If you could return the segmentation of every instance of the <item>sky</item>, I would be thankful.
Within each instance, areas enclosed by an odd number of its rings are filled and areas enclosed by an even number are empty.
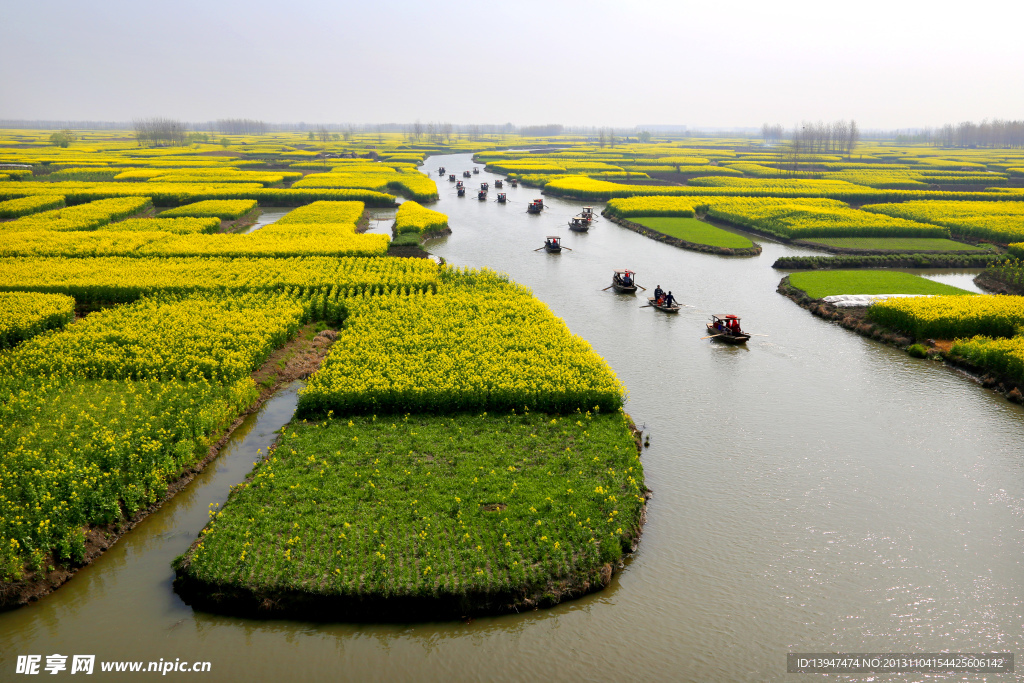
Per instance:
[[[4,0],[0,5],[0,119],[125,121],[157,116],[193,121],[246,117],[271,122],[344,123],[431,122],[630,127],[657,124],[708,128],[757,127],[766,122],[790,127],[801,121],[854,119],[862,129],[918,128],[987,118],[1024,119],[1024,4],[1016,1],[959,3],[909,0],[842,2],[689,0],[492,0],[486,3],[457,0],[245,0],[93,0]]]

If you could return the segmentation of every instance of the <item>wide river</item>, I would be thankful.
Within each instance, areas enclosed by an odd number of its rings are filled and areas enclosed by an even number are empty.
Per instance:
[[[202,660],[212,662],[211,680],[580,681],[754,681],[786,679],[786,652],[1024,652],[1024,411],[939,363],[918,360],[814,317],[774,291],[782,274],[770,266],[781,255],[807,253],[767,241],[759,258],[728,258],[693,253],[658,243],[602,220],[581,236],[565,226],[582,204],[546,197],[547,209],[539,217],[524,212],[536,189],[506,187],[509,204],[494,203],[493,175],[482,173],[467,180],[472,195],[459,199],[446,179],[438,179],[441,198],[435,208],[448,214],[453,234],[426,246],[452,264],[499,269],[530,288],[604,357],[629,389],[627,410],[651,437],[642,457],[652,497],[640,549],[607,590],[551,609],[455,624],[359,625],[247,620],[192,611],[172,591],[170,561],[187,548],[207,519],[208,505],[224,501],[229,485],[240,481],[295,406],[294,388],[282,392],[241,428],[220,458],[190,486],[57,592],[26,608],[0,615],[0,680],[12,680],[17,654],[96,654],[98,660]],[[644,299],[605,292],[614,268],[636,269],[640,285],[669,289],[687,306],[676,317],[640,307]],[[710,313],[736,313],[755,336],[745,348],[701,340]],[[423,169],[435,177],[439,164],[458,175],[473,166],[468,154],[429,158]],[[570,250],[556,256],[534,251],[547,235],[561,235]],[[489,201],[477,201],[474,190],[482,180],[493,183]],[[939,273],[931,276],[968,287],[969,277]],[[908,674],[890,680],[922,680],[926,674]]]

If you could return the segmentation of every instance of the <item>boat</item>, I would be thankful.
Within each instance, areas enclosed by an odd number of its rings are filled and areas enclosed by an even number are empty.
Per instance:
[[[463,181],[459,180],[456,183],[456,188],[462,188],[465,186],[464,185]]]
[[[479,191],[478,192],[478,199],[482,201],[482,200],[486,200],[487,196],[487,192],[485,190],[481,190]]]
[[[611,287],[618,293],[635,293],[637,288],[635,281],[635,272],[627,269],[618,269],[614,271]]]
[[[576,232],[587,232],[589,229],[589,222],[580,217],[572,217],[569,222],[569,229]]]
[[[579,216],[588,222],[588,223],[594,221],[594,216],[593,207],[585,206]]]
[[[500,189],[503,188],[503,180],[499,179],[496,179],[494,183],[496,188]]]
[[[537,199],[527,205],[527,212],[532,213],[539,214],[543,209],[543,199]]]
[[[562,249],[560,242],[560,237],[556,236],[548,236],[545,241],[544,248],[547,253],[560,253]]]
[[[445,175],[446,171],[447,170],[443,167],[439,167],[438,170],[438,175],[441,176]]]
[[[650,306],[667,313],[678,313],[681,307],[677,304],[667,305],[663,303],[659,304],[654,297],[648,297],[648,301]]]
[[[514,178],[511,178],[510,181],[512,187],[518,187],[518,179]]]
[[[456,181],[456,176],[453,174],[449,174],[448,179],[451,183],[452,182]]]
[[[472,173],[475,174],[479,174],[479,170],[476,166],[472,169]]]
[[[742,331],[739,324],[740,318],[731,314],[723,314],[717,315],[713,314],[711,317],[713,321],[706,324],[707,329],[712,338],[718,340],[733,344],[744,344],[752,336]]]
[[[468,178],[472,175],[470,171],[464,171],[462,175],[463,175],[464,178]]]
[[[480,184],[480,189],[486,192],[489,188],[489,184],[486,182],[484,182]]]
[[[466,191],[465,187],[458,187],[457,190],[457,195],[460,197],[464,197],[466,192]]]
[[[506,203],[507,200],[506,193],[498,193],[497,196],[497,202],[500,203]]]

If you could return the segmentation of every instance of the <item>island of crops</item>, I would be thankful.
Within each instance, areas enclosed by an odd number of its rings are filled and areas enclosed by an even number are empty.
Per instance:
[[[188,552],[177,561],[176,589],[192,604],[216,611],[355,619],[447,618],[547,605],[605,587],[639,538],[647,499],[637,447],[628,418],[621,412],[624,390],[603,360],[526,290],[486,271],[444,271],[438,292],[362,297],[347,301],[348,318],[328,357],[300,394],[299,419],[284,429],[281,441],[215,515]]]

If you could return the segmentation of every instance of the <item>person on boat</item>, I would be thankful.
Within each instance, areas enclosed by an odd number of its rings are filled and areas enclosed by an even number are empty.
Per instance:
[[[664,297],[664,306],[673,306],[675,300],[670,290]]]
[[[740,330],[738,320],[733,318],[728,321],[728,327],[730,332],[735,335],[740,334]]]
[[[622,279],[622,284],[626,286],[631,286],[631,280],[630,273],[627,271],[624,275]]]
[[[664,292],[658,284],[654,291],[654,297],[656,302],[660,302],[664,293]]]

